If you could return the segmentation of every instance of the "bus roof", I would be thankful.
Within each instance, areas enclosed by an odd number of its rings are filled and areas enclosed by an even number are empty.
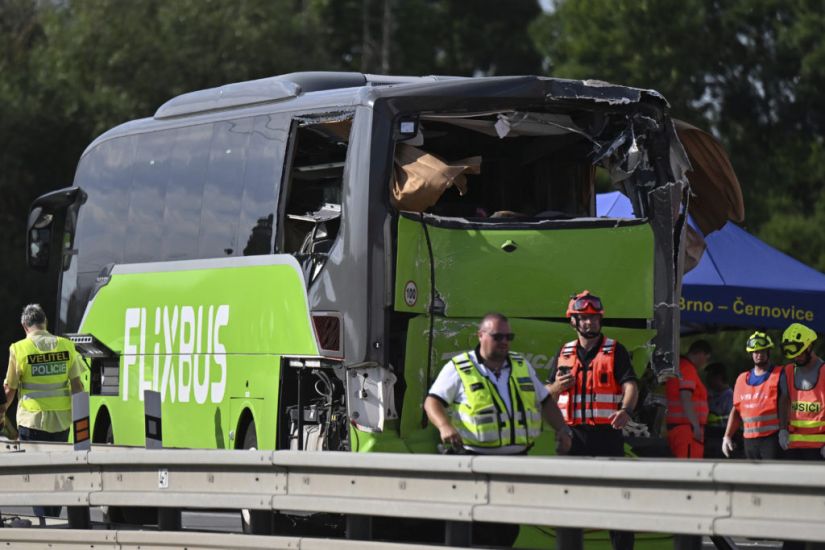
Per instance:
[[[538,76],[463,77],[437,75],[415,76],[376,75],[353,72],[316,72],[291,73],[185,93],[170,99],[158,108],[153,117],[130,121],[108,130],[89,145],[83,155],[100,142],[114,137],[153,130],[160,127],[180,125],[184,121],[205,121],[224,118],[229,112],[235,117],[240,109],[272,109],[273,104],[285,104],[282,110],[349,107],[368,105],[379,99],[396,98],[400,100],[421,98],[423,109],[438,106],[443,99],[469,97],[502,100],[509,98],[547,103],[564,103],[578,106],[647,104],[662,109],[668,108],[665,99],[656,91],[612,84],[596,80],[572,80]]]
[[[570,80],[536,76],[462,77],[431,75],[422,77],[375,75],[351,72],[298,72],[261,79],[231,84],[183,94],[167,101],[155,112],[154,119],[164,119],[238,107],[285,101],[307,94],[324,91],[349,89],[352,94],[359,94],[363,88],[368,90],[367,96],[376,97],[400,96],[425,92],[447,95],[485,95],[492,94],[499,96],[522,95],[525,85],[533,84],[546,92],[546,99],[568,99],[625,104],[639,102],[643,96],[656,97],[664,103],[662,96],[654,91],[616,85],[594,80]]]

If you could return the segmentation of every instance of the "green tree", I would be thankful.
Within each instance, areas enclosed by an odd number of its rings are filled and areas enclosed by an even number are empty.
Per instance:
[[[53,182],[57,174],[54,167],[60,163],[59,153],[50,158],[44,155],[59,142],[59,137],[44,126],[37,99],[30,92],[37,85],[32,63],[32,52],[44,40],[38,4],[35,0],[11,0],[0,3],[0,109],[0,191],[4,199],[0,202],[0,224],[4,229],[4,237],[0,242],[3,260],[0,264],[0,304],[4,305],[0,319],[0,337],[5,344],[22,337],[18,319],[24,302],[40,300],[46,289],[36,284],[42,280],[26,270],[23,260],[26,236],[24,222],[32,197],[49,188],[44,182]],[[48,289],[47,302],[54,296],[54,289]]]
[[[538,72],[541,59],[527,34],[528,23],[541,12],[537,0],[516,0],[505,7],[491,0],[466,3],[453,0],[244,0],[233,2],[214,0],[64,0],[56,3],[37,0],[6,0],[0,3],[0,189],[5,194],[0,204],[0,220],[8,230],[0,248],[7,261],[0,264],[0,299],[6,307],[0,322],[0,339],[7,341],[19,337],[15,314],[26,301],[41,301],[51,312],[54,301],[54,286],[23,266],[26,214],[32,200],[47,191],[70,185],[78,158],[88,143],[98,134],[124,121],[151,115],[163,102],[181,93],[228,83],[304,70],[358,70],[399,74],[510,74]]]
[[[552,10],[535,20],[530,31],[553,76],[610,80],[661,91],[671,103],[674,116],[714,131],[727,147],[745,195],[747,226],[786,252],[817,262],[825,249],[825,238],[818,237],[805,241],[788,239],[789,234],[800,234],[792,224],[804,224],[822,201],[825,116],[825,100],[820,92],[825,84],[825,47],[820,38],[825,21],[825,6],[816,1],[784,2],[780,0],[556,0]]]
[[[309,66],[321,69],[335,67],[324,53],[324,45],[317,39],[320,33],[316,2],[299,3],[289,0],[248,0],[228,3],[211,0],[142,0],[138,2],[111,0],[88,0],[62,4],[46,11],[44,27],[47,40],[37,54],[44,95],[61,108],[63,118],[84,121],[90,132],[97,133],[122,121],[150,114],[167,99],[183,92],[294,71]]]
[[[246,0],[235,3],[200,0],[143,0],[136,2],[117,0],[46,2],[35,0],[11,0],[0,3],[0,146],[0,186],[4,199],[0,204],[0,221],[6,229],[6,238],[0,244],[5,260],[0,266],[0,302],[5,306],[0,324],[0,339],[7,342],[20,336],[16,316],[26,302],[39,301],[51,312],[56,298],[53,283],[27,269],[23,261],[26,217],[31,200],[48,191],[70,185],[79,155],[95,135],[112,126],[133,118],[149,116],[166,100],[182,92],[307,68],[328,69],[338,68],[326,57],[324,44],[319,39],[318,1],[308,0],[302,3],[284,0]]]
[[[348,68],[365,72],[418,75],[439,74],[467,76],[477,75],[534,74],[540,70],[541,60],[528,35],[528,25],[541,11],[537,0],[514,0],[504,4],[491,0],[477,0],[469,3],[456,0],[343,0],[328,2],[322,11],[328,32],[328,39],[333,52]]]

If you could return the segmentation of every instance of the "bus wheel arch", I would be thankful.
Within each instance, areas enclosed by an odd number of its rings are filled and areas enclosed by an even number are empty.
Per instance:
[[[98,411],[95,420],[92,438],[92,443],[112,444],[114,443],[113,430],[111,416],[106,406],[102,406]]]
[[[241,413],[238,420],[235,441],[235,449],[248,449],[252,448],[257,449],[258,445],[257,441],[256,424],[251,409],[245,407]]]

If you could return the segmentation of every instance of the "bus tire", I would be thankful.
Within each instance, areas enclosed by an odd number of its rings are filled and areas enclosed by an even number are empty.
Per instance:
[[[244,509],[241,511],[243,532],[248,534],[269,535],[273,534],[274,524],[274,519],[272,511],[268,510],[254,510]],[[240,448],[244,450],[257,450],[257,437],[256,428],[254,420],[250,419],[246,423]]]
[[[94,425],[94,429],[92,437],[92,443],[103,444],[114,444],[113,430],[110,415],[108,411],[105,407],[102,407],[97,414]]]
[[[258,446],[256,428],[254,420],[250,420],[247,424],[244,434],[241,448],[245,450],[256,450]]]
[[[131,507],[109,506],[105,513],[108,523],[135,525],[152,525],[158,523],[158,508],[154,507]],[[102,443],[110,445],[114,444],[114,436],[111,418],[107,410],[103,408],[96,418],[94,433],[93,442],[98,443]]]

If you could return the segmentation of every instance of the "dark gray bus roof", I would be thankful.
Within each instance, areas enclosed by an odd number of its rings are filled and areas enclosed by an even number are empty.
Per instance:
[[[644,94],[663,99],[657,92],[610,84],[599,81],[577,81],[534,76],[496,77],[480,77],[476,78],[440,76],[415,77],[376,75],[348,72],[300,72],[256,80],[230,84],[214,88],[182,94],[164,103],[155,113],[154,119],[163,119],[237,107],[284,101],[315,92],[330,90],[351,89],[353,94],[364,87],[373,89],[369,96],[395,96],[426,91],[452,95],[481,95],[493,94],[501,96],[511,95],[518,88],[530,83],[540,85],[546,92],[547,99],[572,99],[626,103],[638,102]]]
[[[146,131],[168,125],[179,125],[181,121],[201,117],[208,119],[224,112],[259,107],[263,108],[278,103],[284,104],[284,109],[346,108],[361,105],[369,105],[380,98],[453,98],[472,97],[532,99],[550,103],[559,102],[586,104],[626,105],[649,103],[665,109],[668,104],[657,91],[616,85],[596,80],[570,80],[536,76],[464,77],[431,75],[422,77],[375,75],[352,72],[297,72],[186,93],[173,98],[159,107],[153,117],[127,122],[106,132],[87,147],[86,152],[102,141],[118,136]]]

